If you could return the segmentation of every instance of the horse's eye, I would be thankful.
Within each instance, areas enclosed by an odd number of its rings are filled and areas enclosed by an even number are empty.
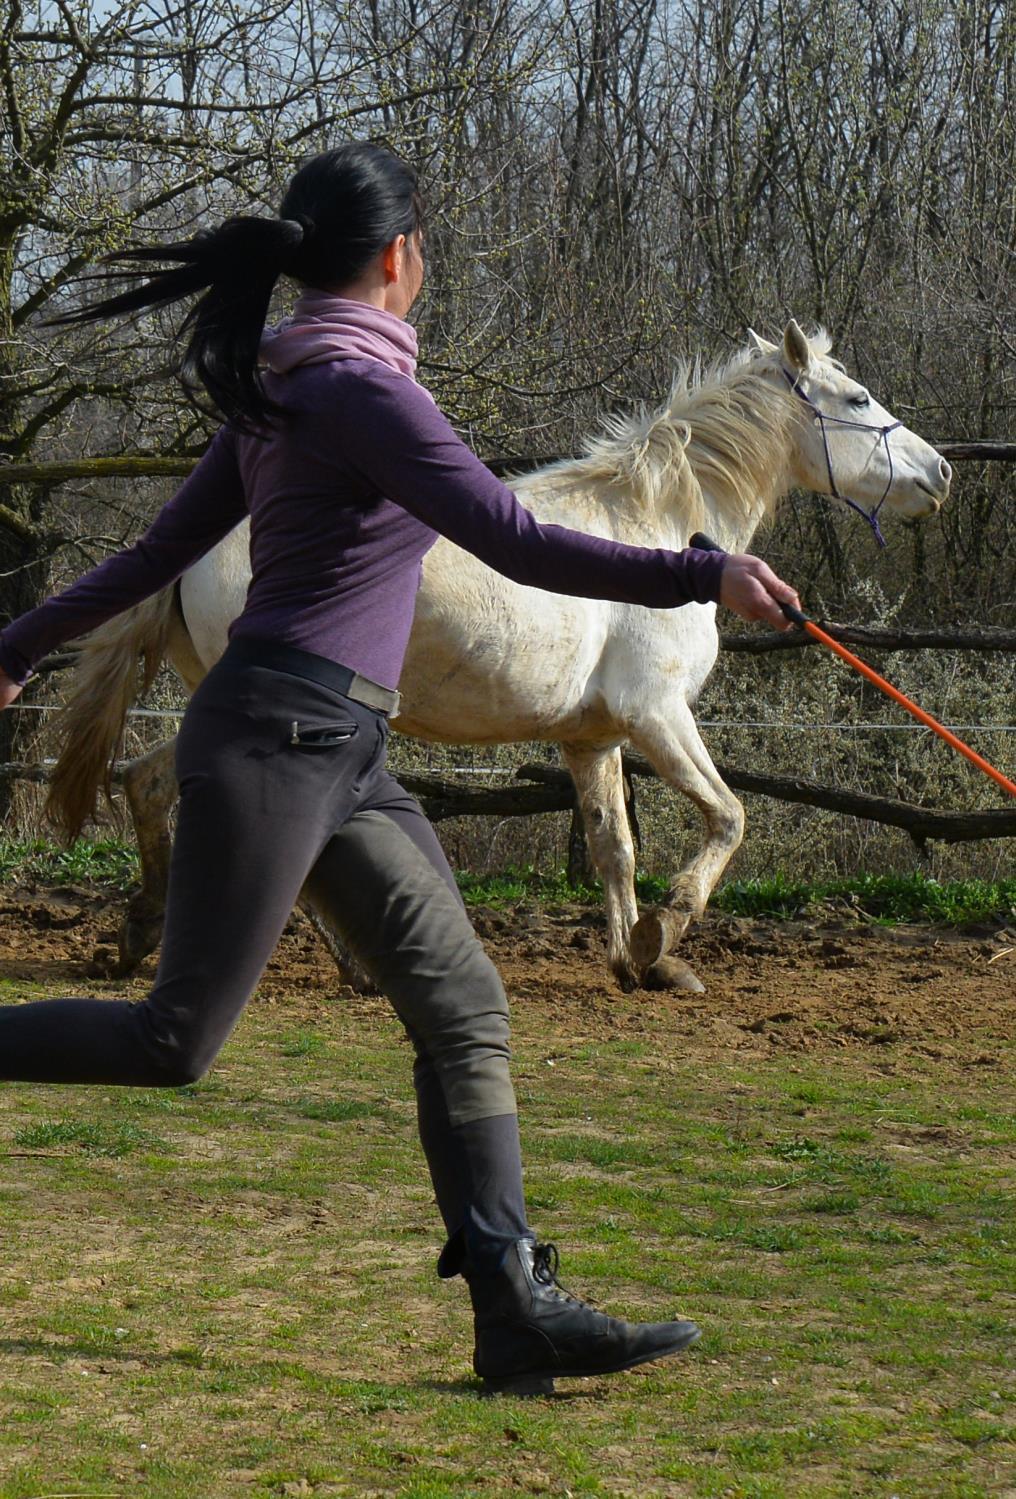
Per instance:
[[[864,391],[850,399],[850,404],[857,408],[864,408],[870,405],[870,397],[867,391]]]

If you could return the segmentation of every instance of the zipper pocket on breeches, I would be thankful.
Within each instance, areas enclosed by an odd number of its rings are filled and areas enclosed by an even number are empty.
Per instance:
[[[346,743],[357,735],[360,726],[354,721],[345,720],[321,725],[303,725],[298,721],[292,721],[288,743],[292,746],[307,749],[327,749]]]

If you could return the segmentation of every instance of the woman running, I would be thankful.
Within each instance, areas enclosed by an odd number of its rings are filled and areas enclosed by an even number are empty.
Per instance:
[[[796,594],[755,557],[635,548],[538,522],[462,443],[415,377],[417,341],[406,317],[423,284],[422,207],[413,170],[379,146],[356,142],[313,158],[293,177],[277,219],[238,217],[184,242],[126,252],[133,279],[151,261],[146,281],[65,318],[85,322],[200,296],[189,316],[184,369],[203,384],[225,420],[199,464],[138,542],[7,627],[0,636],[0,708],[13,703],[41,657],[168,585],[249,514],[253,579],[226,652],[189,701],[176,747],[180,800],[160,961],[152,992],[140,1003],[72,998],[0,1007],[0,1079],[176,1088],[204,1075],[234,1027],[305,884],[346,944],[392,1002],[412,1041],[420,1134],[447,1236],[437,1274],[467,1280],[475,1315],[475,1370],[490,1391],[550,1392],[555,1377],[599,1375],[679,1352],[700,1336],[692,1321],[631,1324],[606,1316],[559,1288],[555,1247],[537,1243],[525,1211],[505,990],[472,930],[447,861],[421,809],[385,769],[386,744],[424,556],[440,533],[516,582],[563,593],[663,608],[718,600],[745,617],[785,626],[778,600],[798,605]],[[263,329],[272,292],[281,274],[302,286],[294,315],[273,332]]]

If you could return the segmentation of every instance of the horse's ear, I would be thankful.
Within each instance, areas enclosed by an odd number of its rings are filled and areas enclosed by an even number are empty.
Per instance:
[[[752,358],[760,358],[770,356],[777,353],[777,346],[762,338],[753,329],[748,328],[748,335]]]
[[[792,368],[803,373],[812,362],[813,355],[809,341],[795,320],[791,319],[786,327],[784,335],[784,354]]]

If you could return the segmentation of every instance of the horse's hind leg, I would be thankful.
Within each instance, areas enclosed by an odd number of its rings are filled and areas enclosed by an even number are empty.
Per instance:
[[[155,950],[161,940],[171,851],[170,814],[178,793],[174,764],[175,740],[169,740],[124,767],[121,779],[135,829],[141,869],[141,889],[129,902],[118,933],[119,961],[117,971],[120,975],[132,972],[147,955]]]
[[[380,992],[374,980],[370,977],[354,955],[347,949],[335,931],[327,911],[319,911],[306,885],[300,895],[298,906],[311,923],[335,964],[340,982],[362,995],[376,995]]]
[[[608,961],[623,989],[632,989],[638,981],[629,954],[629,934],[638,917],[634,889],[635,855],[624,795],[620,749],[605,749],[570,743],[560,747],[575,784],[591,858],[603,882],[607,930]]]
[[[645,981],[658,986],[694,987],[687,982],[690,971],[681,960],[667,959],[668,952],[679,942],[691,921],[701,915],[720,876],[743,837],[744,815],[742,806],[717,773],[699,733],[690,709],[682,698],[667,722],[657,718],[637,724],[631,740],[647,757],[664,780],[694,802],[703,816],[706,832],[705,843],[676,876],[662,905],[640,917],[631,934],[631,958]]]

